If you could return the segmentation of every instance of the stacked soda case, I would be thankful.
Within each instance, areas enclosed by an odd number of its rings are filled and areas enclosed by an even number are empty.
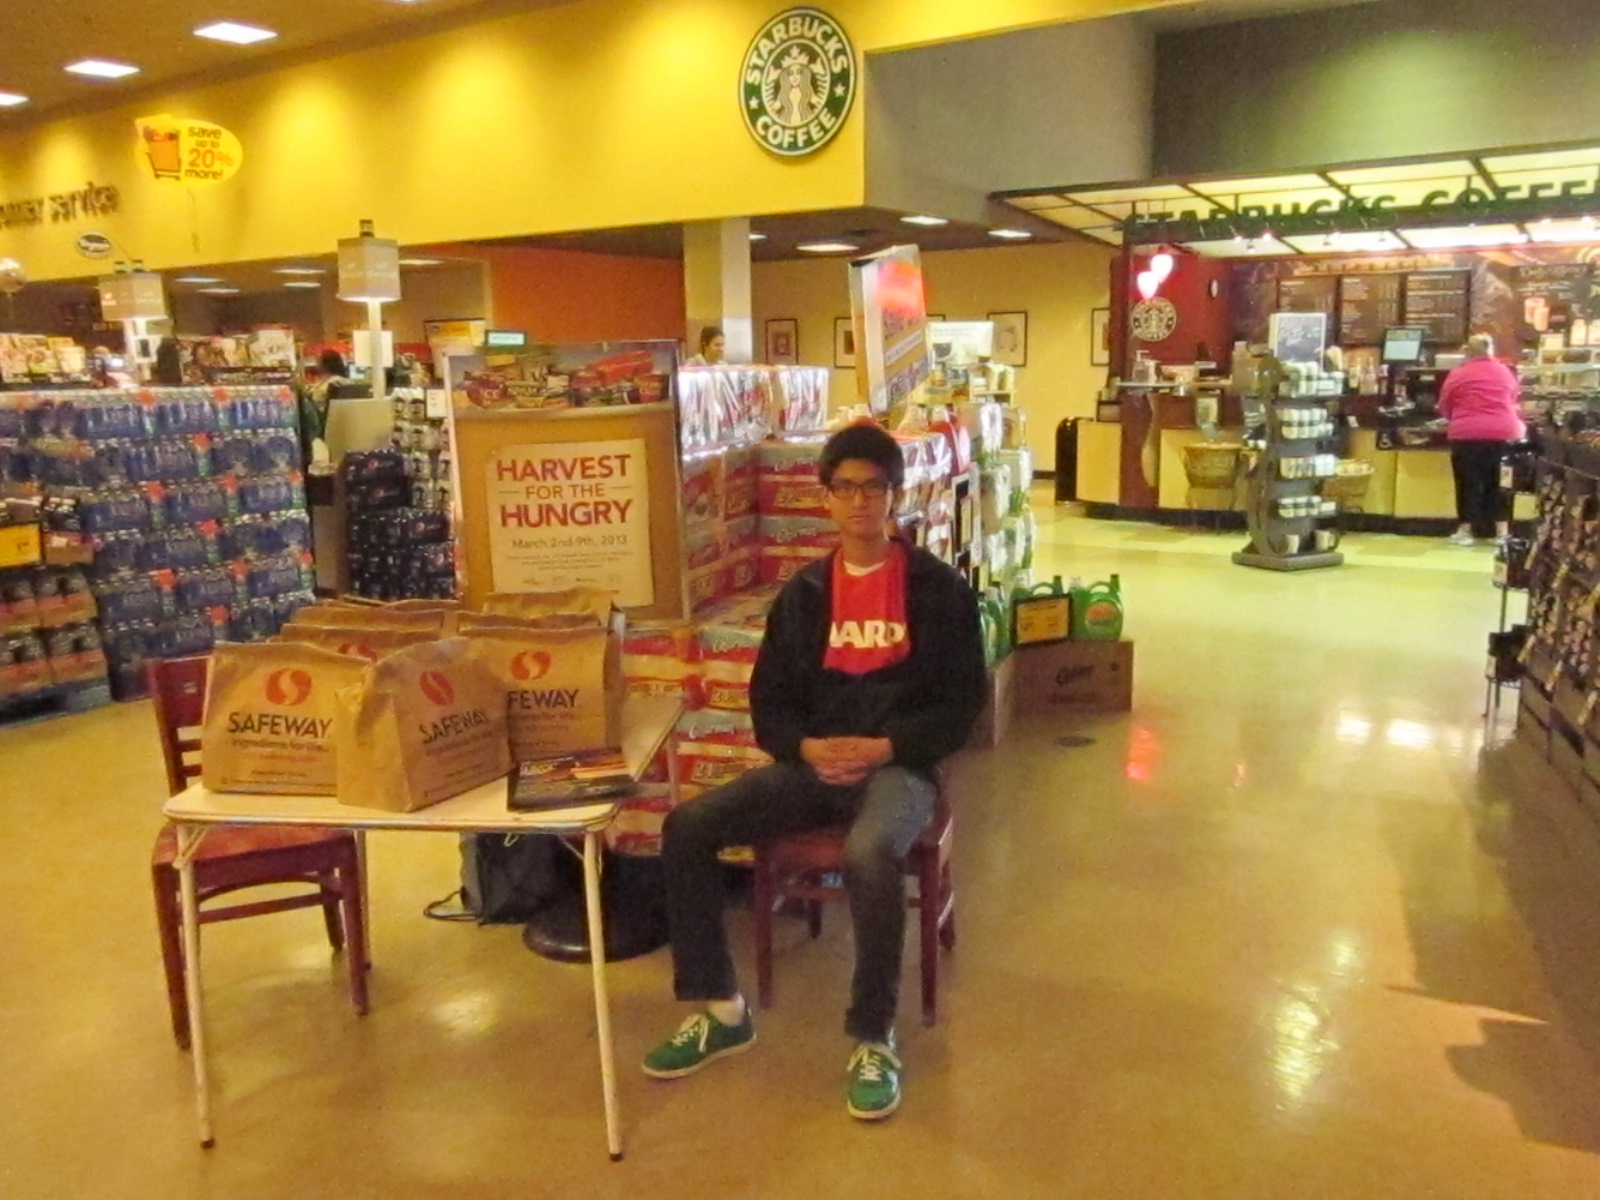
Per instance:
[[[348,561],[351,591],[358,596],[387,601],[406,599],[450,599],[456,595],[455,553],[448,512],[418,504],[406,453],[394,448],[347,454],[341,465],[346,497],[348,526]]]
[[[48,534],[85,561],[113,692],[120,700],[144,695],[147,659],[207,653],[216,639],[250,640],[273,636],[296,608],[310,600],[313,577],[293,396],[282,387],[196,388],[24,393],[0,397],[0,477],[9,487],[31,489],[43,495],[42,515]]]
[[[688,707],[673,735],[679,770],[679,797],[686,801],[771,760],[756,744],[749,708],[749,686],[767,615],[778,588],[765,586],[725,598],[706,609],[692,621],[630,627],[624,648],[624,672],[630,694],[652,696],[669,695],[683,699]],[[613,849],[630,854],[658,854],[662,824],[672,805],[667,759],[664,752],[652,765],[638,792],[624,803],[606,838]],[[722,856],[729,861],[748,861],[748,851],[737,847]]]
[[[767,436],[786,436],[822,430],[826,422],[829,404],[827,368],[795,366],[715,366],[682,367],[677,376],[681,443],[686,451],[694,452],[735,445],[750,445]]]
[[[449,514],[453,509],[451,453],[449,428],[444,418],[428,416],[426,390],[419,388],[401,388],[391,395],[394,413],[392,446],[404,454],[412,507],[433,510]]]
[[[696,612],[757,583],[758,545],[757,448],[739,445],[719,451],[688,454],[682,468],[685,554],[691,612]]]
[[[107,663],[95,619],[96,604],[83,570],[30,567],[0,571],[0,706],[70,687],[104,686],[107,678]]]

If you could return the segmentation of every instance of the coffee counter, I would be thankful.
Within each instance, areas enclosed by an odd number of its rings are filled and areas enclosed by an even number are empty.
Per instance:
[[[1168,426],[1164,420],[1155,427],[1153,439],[1149,425],[1133,441],[1133,453],[1129,455],[1129,431],[1120,422],[1084,421],[1078,426],[1077,499],[1091,507],[1091,515],[1156,518],[1188,511],[1237,510],[1242,503],[1242,486],[1229,504],[1225,493],[1210,489],[1190,489],[1184,467],[1184,447],[1207,439],[1197,427]],[[1434,522],[1455,518],[1454,488],[1448,447],[1379,450],[1376,429],[1351,430],[1346,456],[1371,462],[1374,470],[1361,497],[1351,497],[1346,507],[1365,516]],[[1242,428],[1232,424],[1218,431],[1222,440],[1242,441]],[[1524,519],[1525,498],[1519,498],[1518,519]]]

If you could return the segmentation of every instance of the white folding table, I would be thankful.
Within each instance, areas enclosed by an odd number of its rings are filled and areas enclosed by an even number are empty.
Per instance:
[[[199,938],[199,924],[193,860],[209,828],[220,824],[262,824],[347,828],[359,834],[367,830],[583,834],[584,886],[608,1148],[613,1162],[622,1158],[609,1004],[605,976],[605,946],[599,890],[601,835],[617,814],[618,803],[608,802],[522,812],[508,809],[508,781],[500,779],[413,813],[390,812],[343,805],[336,797],[213,792],[198,783],[167,801],[163,811],[176,826],[186,984],[191,1025],[191,1042],[201,1145],[213,1146]],[[670,735],[684,707],[677,698],[629,698],[623,710],[623,751],[629,772],[638,779],[663,746],[667,747],[674,798],[678,773]]]

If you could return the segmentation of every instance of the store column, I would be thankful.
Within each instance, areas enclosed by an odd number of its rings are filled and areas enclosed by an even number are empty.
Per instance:
[[[702,327],[719,326],[725,335],[727,361],[746,364],[753,359],[753,328],[751,288],[750,224],[747,218],[684,223],[683,231],[686,314],[689,322],[685,340],[690,354],[694,354]]]

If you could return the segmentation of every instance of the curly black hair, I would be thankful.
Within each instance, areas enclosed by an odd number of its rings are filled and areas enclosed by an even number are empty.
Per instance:
[[[900,444],[885,429],[874,423],[863,421],[848,426],[834,433],[823,446],[818,462],[818,474],[823,487],[830,486],[835,469],[845,460],[859,460],[869,462],[881,468],[894,490],[902,487],[905,474],[905,460]]]

